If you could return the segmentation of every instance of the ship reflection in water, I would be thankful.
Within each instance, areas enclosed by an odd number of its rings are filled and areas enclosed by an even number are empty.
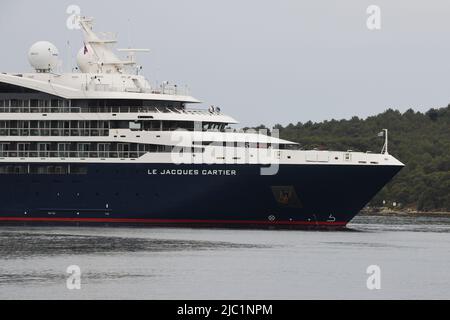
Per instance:
[[[251,299],[300,299],[319,298],[342,299],[353,298],[372,299],[395,298],[450,298],[450,276],[447,271],[450,260],[450,217],[371,217],[361,216],[350,225],[350,232],[281,231],[257,230],[132,228],[31,226],[0,226],[0,299]],[[381,290],[367,290],[367,268],[372,265],[380,266],[381,273]],[[72,264],[81,268],[81,290],[68,290],[66,284],[69,275],[66,271]]]

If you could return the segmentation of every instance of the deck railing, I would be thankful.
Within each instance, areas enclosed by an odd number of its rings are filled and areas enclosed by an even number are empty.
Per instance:
[[[105,107],[0,107],[0,113],[37,113],[41,114],[54,113],[168,113],[183,114],[220,115],[223,114],[219,111],[212,112],[202,109],[188,109],[152,107],[142,107],[120,106],[107,106]]]
[[[100,128],[82,129],[49,129],[45,128],[35,129],[1,128],[0,129],[0,136],[24,136],[26,137],[30,136],[37,137],[41,136],[48,137],[56,137],[60,136],[69,137],[73,136],[78,137],[97,137],[101,136],[105,137],[109,136],[109,129]]]
[[[106,159],[110,158],[117,159],[136,159],[142,156],[148,152],[144,151],[0,151],[0,159],[9,158],[58,158],[62,159],[69,158],[73,158],[84,159],[89,158]]]

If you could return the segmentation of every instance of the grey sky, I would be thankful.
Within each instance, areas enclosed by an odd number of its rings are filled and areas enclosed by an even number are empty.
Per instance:
[[[348,118],[354,115],[363,117],[381,112],[390,106],[404,111],[410,107],[423,111],[431,107],[446,106],[450,101],[449,89],[450,69],[450,2],[446,0],[312,0],[308,1],[292,0],[170,0],[148,1],[137,0],[117,1],[81,0],[65,1],[43,0],[36,1],[0,0],[0,34],[2,46],[0,53],[0,71],[13,72],[30,70],[26,57],[30,45],[39,40],[49,40],[59,48],[63,61],[68,59],[67,39],[71,42],[74,55],[82,45],[80,32],[66,29],[66,8],[71,4],[80,5],[83,15],[96,17],[96,31],[113,31],[119,34],[119,47],[133,46],[151,48],[151,54],[138,57],[144,67],[144,74],[153,82],[166,80],[188,85],[193,95],[208,105],[213,103],[245,125],[296,123],[300,121]],[[381,6],[382,26],[381,31],[369,31],[366,26],[366,8],[372,4]]]

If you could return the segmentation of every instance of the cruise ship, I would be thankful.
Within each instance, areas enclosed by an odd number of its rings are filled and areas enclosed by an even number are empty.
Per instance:
[[[402,168],[403,164],[388,153],[386,129],[384,150],[379,154],[347,151],[303,150],[297,143],[281,139],[273,132],[244,131],[231,128],[238,122],[214,106],[199,108],[201,102],[189,94],[185,88],[166,82],[153,86],[142,74],[135,56],[145,49],[115,49],[116,38],[110,34],[94,32],[92,18],[78,17],[83,39],[76,60],[78,67],[67,73],[60,72],[59,52],[51,42],[39,41],[30,48],[28,58],[34,70],[29,73],[0,73],[0,222],[140,224],[158,226],[277,228],[344,228]]]

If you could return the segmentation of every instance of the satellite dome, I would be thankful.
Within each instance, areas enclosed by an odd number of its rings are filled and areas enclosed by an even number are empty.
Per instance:
[[[55,45],[49,42],[45,41],[41,41],[32,45],[29,51],[28,56],[29,61],[31,65],[36,71],[41,72],[48,72],[55,68],[58,64],[59,52]]]
[[[98,62],[96,57],[93,52],[92,48],[90,46],[86,45],[87,46],[82,47],[79,51],[76,58],[78,67],[82,73],[98,73]]]

